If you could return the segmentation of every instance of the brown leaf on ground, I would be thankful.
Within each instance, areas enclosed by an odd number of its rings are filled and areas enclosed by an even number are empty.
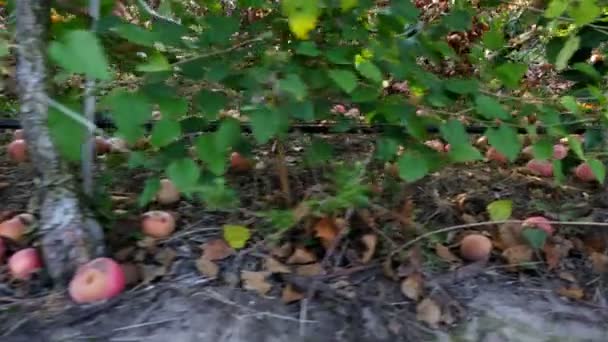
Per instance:
[[[569,287],[562,287],[558,289],[557,288],[557,293],[562,296],[573,299],[579,300],[583,298],[584,296],[584,290],[577,286],[571,286]]]
[[[400,277],[406,277],[413,273],[422,271],[423,259],[422,253],[419,246],[417,245],[413,247],[408,251],[408,257],[404,264],[400,265],[397,270],[397,275]]]
[[[534,253],[531,247],[527,245],[519,245],[508,248],[503,251],[502,255],[506,260],[509,265],[509,269],[513,271],[517,269],[520,264],[529,262],[533,259]]]
[[[434,328],[438,328],[439,323],[442,315],[441,310],[439,306],[436,302],[429,298],[426,298],[417,305],[416,310],[416,316],[417,320],[423,322],[427,323],[430,327]]]
[[[288,242],[276,247],[272,248],[271,253],[274,256],[280,258],[286,258],[292,254],[293,252],[293,246],[292,244]]]
[[[382,269],[384,276],[394,281],[398,281],[399,277],[396,270],[394,269],[392,260],[390,258],[386,258],[382,263]]]
[[[270,272],[273,273],[291,273],[291,271],[288,267],[272,257],[266,257],[264,261],[265,261],[265,269]]]
[[[147,284],[153,281],[158,278],[163,277],[166,273],[167,272],[167,268],[163,266],[155,265],[142,265],[141,272],[142,282],[143,284]]]
[[[120,265],[122,269],[123,273],[125,277],[125,282],[127,286],[133,285],[138,283],[141,278],[141,273],[138,266],[136,264],[130,263],[122,263]]]
[[[461,263],[462,261],[460,258],[450,251],[451,250],[442,244],[438,243],[435,246],[435,250],[437,255],[443,260],[449,263]]]
[[[177,255],[177,253],[171,248],[165,247],[157,252],[155,255],[155,260],[159,262],[162,266],[168,269],[170,267]]]
[[[200,257],[200,258],[196,260],[196,266],[199,272],[203,275],[209,278],[213,279],[217,278],[217,277],[219,273],[219,269],[218,265],[214,263],[214,262],[203,257]]]
[[[262,295],[267,294],[271,289],[273,285],[266,281],[266,277],[270,275],[270,272],[241,271],[241,279],[243,283],[243,287],[247,290],[252,290],[257,292]]]
[[[152,253],[156,250],[157,244],[157,240],[154,238],[147,236],[136,242],[137,246],[141,248],[145,249]]]
[[[424,283],[422,275],[419,273],[414,273],[408,277],[403,280],[401,284],[401,292],[408,298],[412,300],[416,301],[422,296],[424,288]]]
[[[558,273],[558,277],[563,280],[565,280],[574,283],[576,282],[576,278],[575,277],[571,272],[563,271]]]
[[[368,263],[372,258],[376,250],[377,242],[378,242],[378,238],[376,234],[373,234],[369,233],[371,234],[366,234],[361,237],[361,240],[366,247],[366,249],[363,253],[361,260],[364,263]]]
[[[553,242],[547,242],[543,247],[549,271],[557,267],[560,260],[566,258],[573,247],[573,243],[569,240],[558,237],[554,237]]]
[[[298,266],[296,268],[296,274],[303,276],[316,276],[322,274],[323,274],[324,271],[320,263],[315,263],[313,264],[304,265]]]
[[[315,232],[315,236],[319,238],[324,248],[327,249],[332,245],[334,241],[337,237],[339,232],[337,227],[333,219],[325,217],[317,221],[313,228]]]
[[[588,232],[583,238],[583,243],[585,244],[586,250],[591,253],[592,251],[598,252],[603,252],[606,248],[606,239],[605,232]]]
[[[293,213],[294,218],[296,223],[300,222],[303,218],[307,217],[310,214],[311,210],[310,206],[306,203],[305,202],[301,202],[294,208]]]
[[[293,254],[287,259],[287,264],[307,264],[313,262],[315,262],[317,259],[314,254],[313,254],[309,251],[303,248],[300,247],[295,249]]]
[[[602,253],[594,252],[590,254],[590,258],[592,265],[593,271],[598,274],[603,274],[608,272],[608,255]]]
[[[501,250],[505,250],[511,247],[519,245],[523,243],[522,239],[520,237],[521,225],[517,223],[504,223],[499,226],[498,231],[498,237],[494,243],[497,248]]]
[[[287,284],[283,289],[281,298],[284,303],[291,303],[297,301],[298,301],[304,298],[304,294],[295,290],[291,284]]]
[[[203,250],[202,256],[208,260],[212,261],[216,261],[224,259],[234,254],[235,250],[232,248],[222,239],[217,238],[217,239],[210,240],[206,242],[201,245],[201,249]]]
[[[404,231],[409,231],[413,229],[414,225],[414,220],[415,202],[409,197],[403,204],[399,211],[393,213],[401,224]]]
[[[130,246],[126,247],[119,250],[115,253],[114,254],[114,259],[118,261],[124,261],[128,260],[130,256],[134,253],[135,249],[135,246]]]

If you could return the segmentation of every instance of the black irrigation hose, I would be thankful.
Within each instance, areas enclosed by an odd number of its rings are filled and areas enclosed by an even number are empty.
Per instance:
[[[297,131],[302,133],[323,134],[333,134],[354,133],[365,134],[380,133],[391,130],[395,131],[402,130],[407,127],[393,124],[354,124],[342,130],[336,130],[335,125],[302,123],[293,125],[289,128],[289,132]],[[21,124],[18,119],[0,118],[0,129],[11,129],[15,130],[21,128]],[[105,129],[115,129],[116,127],[112,120],[107,118],[97,118],[95,123],[98,128]],[[465,126],[466,132],[470,134],[482,134],[491,126],[473,125]],[[218,126],[218,122],[211,122],[199,131],[208,132],[214,131]],[[590,128],[582,127],[576,127],[568,132],[572,134],[584,134]],[[440,132],[438,126],[427,126],[427,132],[435,134]],[[244,132],[251,133],[251,127],[247,124],[241,124],[241,128]],[[537,134],[546,134],[547,128],[540,126],[537,129]],[[530,132],[524,128],[517,128],[519,134],[528,134]],[[147,129],[151,129],[152,123],[145,124]]]

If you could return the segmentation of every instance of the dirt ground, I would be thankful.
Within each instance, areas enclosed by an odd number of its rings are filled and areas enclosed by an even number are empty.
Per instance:
[[[371,212],[380,240],[375,257],[367,264],[343,264],[324,275],[308,276],[273,274],[269,280],[273,287],[264,295],[245,289],[239,281],[240,271],[262,271],[265,251],[256,244],[219,263],[221,275],[215,280],[201,274],[196,266],[201,244],[221,235],[221,225],[244,221],[256,233],[257,220],[249,212],[274,206],[279,186],[266,149],[256,153],[266,167],[247,174],[229,176],[230,182],[239,190],[242,211],[212,211],[185,201],[171,208],[179,217],[180,227],[173,237],[154,248],[154,253],[147,254],[129,248],[136,241],[137,221],[126,200],[124,217],[111,221],[108,239],[113,255],[121,254],[127,261],[141,266],[141,279],[115,300],[88,306],[76,306],[62,293],[49,288],[42,277],[30,284],[3,283],[0,287],[0,333],[2,341],[317,341],[608,341],[605,276],[597,275],[585,255],[577,247],[561,259],[553,271],[543,265],[529,270],[509,271],[497,252],[487,264],[450,264],[435,255],[433,247],[437,241],[450,245],[461,231],[433,235],[419,244],[423,254],[426,296],[440,304],[443,324],[436,328],[430,327],[418,317],[416,302],[404,296],[399,280],[391,278],[384,261],[388,254],[411,240],[410,232],[399,231],[390,213],[400,212],[409,199],[414,204],[415,231],[416,235],[445,227],[487,221],[486,205],[496,199],[511,199],[514,204],[513,217],[541,214],[562,221],[582,220],[604,222],[601,215],[607,206],[597,186],[571,182],[560,188],[550,181],[525,174],[520,168],[504,168],[488,163],[451,167],[410,185],[381,176],[382,165],[374,166],[371,181],[389,189],[374,197]],[[32,190],[32,173],[28,165],[13,166],[3,154],[0,158],[0,195],[5,213],[25,210]],[[309,169],[299,163],[305,138],[298,137],[287,147],[292,195],[298,200],[324,180],[325,168]],[[342,160],[361,160],[371,150],[373,139],[356,136],[326,137]],[[127,197],[140,191],[145,176],[131,170],[111,170],[112,193]],[[584,242],[603,228],[570,225],[559,228],[561,237]],[[281,300],[281,290],[288,284],[305,293],[304,299],[287,304]],[[584,292],[585,297],[573,298],[555,290],[575,285]],[[407,272],[401,258],[393,266],[396,273]],[[465,228],[491,233],[496,227]],[[353,249],[357,243],[347,240]]]

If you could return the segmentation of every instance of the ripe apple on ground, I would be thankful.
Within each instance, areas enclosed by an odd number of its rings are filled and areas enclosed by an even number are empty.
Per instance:
[[[30,278],[32,274],[42,268],[42,263],[38,253],[35,248],[27,248],[18,251],[11,256],[8,261],[8,265],[11,275],[16,279],[22,280],[26,280]]]
[[[110,258],[104,257],[99,257],[79,267],[69,284],[68,291],[70,296],[75,303],[90,303],[109,299],[114,297],[121,293],[126,286],[125,277],[122,267],[117,262]]]
[[[542,216],[532,216],[528,218],[522,223],[522,230],[527,227],[531,227],[540,229],[546,232],[548,236],[554,233],[554,229],[551,224],[549,220]]]
[[[28,160],[28,156],[27,145],[26,141],[23,139],[17,139],[8,144],[7,149],[9,157],[14,161],[18,163],[22,163]]]
[[[8,238],[14,241],[21,241],[28,227],[32,224],[34,219],[33,215],[26,213],[22,213],[0,223],[0,236]]]
[[[460,252],[462,257],[470,261],[478,261],[487,260],[490,256],[493,247],[491,240],[487,237],[483,235],[479,234],[470,234],[463,238],[461,242],[460,248]]]
[[[149,211],[143,214],[141,223],[142,231],[148,236],[155,238],[163,238],[167,237],[172,234],[175,230],[175,218],[169,213],[165,211],[153,210],[154,211]]]

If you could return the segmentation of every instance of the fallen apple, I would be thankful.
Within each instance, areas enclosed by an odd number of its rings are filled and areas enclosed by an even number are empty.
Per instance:
[[[554,233],[554,229],[550,223],[550,221],[544,217],[540,216],[533,216],[524,220],[522,224],[522,231],[524,227],[525,228],[537,228],[542,230],[546,232],[548,236]]]
[[[0,236],[8,238],[14,241],[21,241],[23,238],[27,229],[33,222],[34,218],[31,214],[24,213],[15,216],[11,218],[0,223]]]
[[[171,180],[167,179],[161,179],[160,182],[160,187],[156,195],[156,199],[160,204],[167,205],[175,203],[180,200],[180,193]]]
[[[95,150],[97,154],[102,155],[110,152],[112,148],[111,144],[105,139],[102,137],[97,136],[96,138],[95,136]]]
[[[8,153],[10,158],[14,161],[18,163],[24,162],[28,160],[28,156],[27,145],[26,141],[22,139],[18,139],[11,142],[7,147]]]
[[[346,107],[344,105],[340,104],[336,104],[332,109],[331,112],[335,114],[339,113],[340,114],[345,114],[347,111]]]
[[[100,257],[80,266],[69,284],[68,290],[69,294],[73,301],[80,304],[96,302],[112,298],[120,294],[126,286],[125,276],[121,265],[112,259],[105,257]]]
[[[486,155],[487,160],[491,160],[504,164],[508,163],[508,159],[505,155],[501,153],[495,148],[491,147],[487,150]]]
[[[587,182],[593,182],[597,181],[597,179],[588,163],[582,163],[575,168],[574,173],[576,177],[577,178],[582,181]]]
[[[235,171],[240,172],[244,172],[248,171],[253,167],[253,163],[248,159],[244,157],[239,153],[235,151],[231,154],[230,159],[231,168]]]
[[[531,159],[526,165],[527,169],[534,174],[544,177],[549,177],[553,176],[553,165],[551,161],[545,160]]]
[[[463,238],[461,242],[460,249],[461,256],[465,259],[472,261],[480,261],[489,259],[493,247],[491,240],[487,237],[483,235],[479,234],[470,234]]]
[[[557,160],[561,160],[565,158],[567,155],[569,150],[567,147],[562,144],[555,144],[553,148],[553,158]]]
[[[18,251],[11,256],[8,261],[8,267],[11,274],[13,278],[21,280],[26,280],[30,278],[32,274],[42,268],[42,263],[38,253],[35,248],[27,248]]]
[[[175,218],[169,213],[165,211],[154,210],[146,212],[142,216],[141,225],[143,233],[150,237],[157,238],[163,238],[167,237],[173,233],[175,229]]]

